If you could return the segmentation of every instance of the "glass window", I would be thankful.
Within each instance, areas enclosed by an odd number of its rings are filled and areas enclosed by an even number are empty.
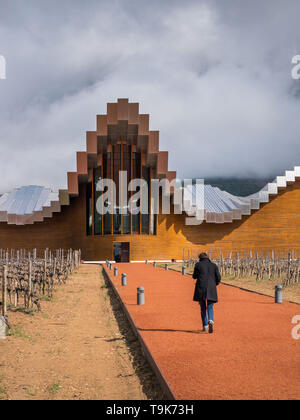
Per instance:
[[[143,214],[142,217],[142,234],[149,234],[149,215],[147,215]]]
[[[128,212],[127,214],[123,214],[123,232],[124,234],[128,234],[130,233],[131,217],[130,213]]]
[[[136,179],[141,177],[141,154],[139,153],[133,152],[132,155],[132,179]],[[132,233],[139,234],[140,232],[140,214],[136,215],[132,214]],[[131,194],[135,194],[135,192],[131,192]],[[139,204],[138,202],[137,205]]]
[[[94,169],[94,192],[91,182],[87,187],[87,235],[118,234],[150,234],[155,235],[157,227],[157,216],[151,213],[150,196],[151,192],[149,187],[151,170],[146,166],[141,167],[141,153],[137,152],[131,153],[132,149],[130,145],[124,144],[116,144],[112,146],[112,152],[103,153],[102,166]],[[121,214],[120,206],[119,187],[119,170],[126,171],[128,184],[133,179],[138,179],[142,177],[148,182],[148,214],[143,215],[139,214],[135,215],[131,214],[128,207],[128,214]],[[101,184],[102,177],[111,179],[115,182],[116,188],[116,202],[112,203],[113,197],[105,202],[101,202],[103,192],[97,190],[97,185]],[[108,213],[104,215],[97,212],[97,206],[107,207],[108,206],[114,206],[116,215]],[[127,201],[135,192],[128,192]],[[92,201],[94,196],[94,204]]]
[[[103,222],[104,230],[104,234],[111,234],[111,214],[107,213],[103,215]]]
[[[88,183],[86,187],[86,231],[87,235],[92,235],[93,219],[93,207],[92,188],[92,183]]]
[[[140,214],[134,215],[133,213],[132,218],[132,233],[140,233]]]
[[[143,179],[147,182],[148,188],[148,214],[142,214],[142,233],[145,234],[149,234],[149,195],[150,191],[149,186],[150,173],[150,169],[148,167],[144,166],[143,165],[142,171],[142,175]]]
[[[129,145],[123,145],[123,170],[127,172],[127,183],[129,183],[131,179],[132,174],[131,173],[131,146]],[[127,208],[127,214],[123,214],[122,219],[123,217],[123,233],[126,234],[130,234],[131,232],[131,215],[129,211],[129,208]],[[127,204],[128,202],[131,194],[128,190],[127,195]]]
[[[156,235],[157,231],[157,215],[151,213],[150,216],[150,234],[152,235]]]
[[[111,152],[108,152],[103,154],[103,178],[110,179],[111,179]],[[103,234],[110,234],[113,232],[111,231],[112,225],[112,215],[108,213],[107,213],[103,215]],[[107,205],[112,203],[108,203],[108,199],[103,205],[107,208]]]
[[[114,234],[121,234],[121,217],[119,209],[118,208],[114,211],[117,213],[113,215],[113,222],[114,230]]]
[[[95,196],[94,205],[94,215],[95,219],[94,224],[94,234],[97,235],[101,235],[102,233],[102,214],[97,213],[97,201],[98,203],[98,207],[102,208],[103,203],[102,202],[102,196],[103,192],[97,190],[97,186],[100,187],[101,181],[101,177],[102,167],[98,167],[94,169],[94,198]]]

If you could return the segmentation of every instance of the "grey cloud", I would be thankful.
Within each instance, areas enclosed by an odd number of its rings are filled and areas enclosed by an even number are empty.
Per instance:
[[[66,186],[66,171],[75,169],[75,152],[85,148],[85,131],[95,129],[95,115],[106,111],[106,102],[125,96],[141,103],[141,112],[150,113],[151,128],[160,130],[161,148],[170,151],[170,167],[183,177],[222,176],[268,176],[300,164],[299,81],[291,80],[291,57],[300,53],[300,31],[297,20],[300,10],[300,5],[296,0],[285,3],[280,0],[243,2],[236,0],[197,0],[131,1],[67,0],[50,2],[12,0],[8,2],[0,0],[0,53],[7,58],[7,80],[0,82],[0,118],[1,166],[0,191],[6,191],[16,186],[34,183],[60,187]]]

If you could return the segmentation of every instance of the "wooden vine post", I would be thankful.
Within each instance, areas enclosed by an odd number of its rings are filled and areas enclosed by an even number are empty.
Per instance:
[[[28,293],[27,306],[29,309],[32,299],[32,262],[30,259],[29,264],[28,281]]]
[[[6,317],[7,313],[7,267],[6,264],[3,268],[3,272],[2,287],[2,316],[5,317]]]

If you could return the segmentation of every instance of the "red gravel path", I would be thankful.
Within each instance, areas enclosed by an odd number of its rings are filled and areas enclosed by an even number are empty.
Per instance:
[[[195,281],[189,276],[183,276],[179,273],[158,268],[154,268],[148,264],[132,264],[117,264],[119,273],[118,277],[113,277],[113,272],[109,273],[134,321],[177,399],[300,399],[300,340],[294,340],[291,335],[292,327],[291,320],[294,315],[300,315],[300,306],[286,302],[281,305],[273,304],[274,299],[223,285],[219,286],[219,302],[215,307],[215,334],[199,333],[202,328],[199,305],[192,301]],[[136,289],[139,285],[145,288],[146,305],[136,306]],[[127,287],[121,287],[121,272],[127,273]]]

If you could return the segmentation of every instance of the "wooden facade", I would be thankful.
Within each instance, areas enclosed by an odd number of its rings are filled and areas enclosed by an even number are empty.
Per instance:
[[[182,259],[183,249],[195,249],[199,250],[220,249],[236,250],[245,249],[263,250],[272,249],[300,249],[300,182],[298,181],[283,190],[270,201],[249,216],[245,216],[239,221],[235,221],[231,223],[217,224],[204,223],[198,226],[185,226],[185,215],[158,215],[157,235],[120,235],[86,236],[86,207],[85,184],[81,185],[79,196],[72,198],[69,206],[64,206],[61,213],[56,213],[54,217],[33,225],[17,226],[0,223],[0,248],[23,248],[27,249],[38,248],[81,248],[84,260],[98,260],[113,259],[113,242],[130,242],[130,261],[173,259]]]
[[[176,172],[168,170],[168,152],[159,150],[159,131],[149,131],[149,115],[139,113],[139,104],[129,103],[127,99],[119,99],[117,103],[107,104],[107,115],[97,115],[97,131],[87,133],[87,151],[77,153],[77,171],[68,173],[68,189],[59,192],[61,211],[45,218],[43,222],[38,222],[21,226],[0,222],[0,247],[11,249],[73,248],[82,250],[82,256],[86,261],[113,259],[114,243],[129,243],[130,261],[182,259],[184,250],[198,250],[222,249],[232,250],[251,249],[255,250],[300,249],[300,177],[296,176],[293,182],[288,182],[286,187],[279,189],[278,194],[271,196],[269,202],[261,205],[248,216],[242,216],[242,220],[234,220],[228,223],[204,223],[194,226],[187,226],[185,222],[186,214],[178,215],[173,212],[169,215],[158,214],[155,229],[151,229],[150,216],[145,223],[148,227],[149,234],[145,234],[139,218],[139,228],[134,230],[132,216],[127,221],[128,233],[114,234],[114,216],[109,216],[110,232],[106,235],[103,218],[99,222],[95,229],[95,170],[99,172],[100,178],[104,177],[103,168],[106,164],[106,171],[112,179],[116,177],[119,170],[124,170],[126,165],[128,172],[133,179],[136,175],[133,162],[133,154],[139,153],[140,177],[146,167],[150,178],[166,179],[170,181],[176,178]],[[120,162],[113,167],[113,154],[108,164],[105,155],[115,151],[121,155]],[[123,158],[123,146],[130,148],[126,162]],[[125,219],[121,215],[120,232],[125,232]],[[87,224],[90,214],[92,222],[88,231]]]

